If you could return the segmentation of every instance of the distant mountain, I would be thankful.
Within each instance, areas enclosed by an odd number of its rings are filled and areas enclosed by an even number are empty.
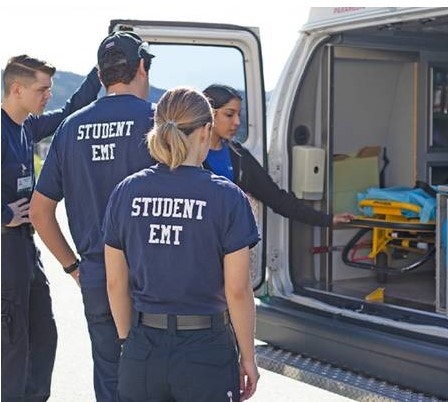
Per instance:
[[[53,77],[52,97],[47,105],[46,110],[52,110],[61,108],[81,84],[85,77],[85,76],[69,72],[61,71],[57,71]],[[151,87],[149,101],[156,103],[164,92],[165,91],[155,87]],[[105,92],[103,88],[100,92],[100,96],[104,96]],[[3,100],[3,86],[1,97]],[[1,74],[3,75],[3,70],[1,70]]]
[[[52,110],[61,108],[81,84],[85,77],[81,75],[70,72],[61,71],[57,71],[53,78],[52,97],[47,105],[46,110]],[[241,115],[241,124],[237,139],[244,142],[246,138],[246,129],[247,125],[246,121],[245,98],[245,94],[243,91],[241,94],[243,98],[243,107]],[[166,90],[155,87],[151,87],[150,92],[149,101],[155,103],[158,101],[165,91]],[[266,92],[266,104],[269,103],[271,92]],[[104,96],[105,92],[103,88],[98,95],[100,96]],[[49,139],[43,142],[48,142],[51,140]]]
[[[63,107],[66,102],[77,89],[78,89],[85,77],[81,75],[70,72],[61,71],[57,71],[53,78],[52,96],[47,105],[46,110],[53,110]],[[243,99],[241,117],[241,123],[240,128],[236,136],[236,139],[244,143],[247,138],[247,116],[246,111],[245,92],[240,92]],[[36,144],[36,151],[43,159],[47,154],[49,146],[52,137],[49,137]],[[156,103],[158,101],[165,91],[166,90],[151,86],[150,91],[149,102]],[[269,102],[271,92],[266,92],[266,106]],[[100,97],[105,95],[105,91],[103,87],[99,94]],[[3,89],[2,91],[2,100],[3,98]],[[3,70],[1,72],[3,76]]]
[[[62,107],[66,101],[81,84],[84,78],[83,76],[68,72],[60,71],[62,72],[57,72],[53,78],[53,90],[52,88],[53,97],[47,105],[46,111]],[[243,100],[243,106],[241,116],[241,124],[240,129],[237,135],[237,139],[244,142],[247,136],[246,129],[247,125],[246,121],[245,98],[245,94],[241,93]],[[155,103],[158,101],[165,91],[166,90],[151,86],[150,92],[149,101]],[[104,89],[102,89],[99,96],[104,96]]]
[[[52,110],[57,109],[63,106],[67,100],[80,85],[84,78],[85,77],[74,73],[62,71],[57,71],[53,78],[52,97],[47,105],[46,110]]]
[[[62,71],[57,71],[53,78],[52,98],[47,105],[46,110],[53,110],[62,107],[70,97],[81,84],[85,77],[74,73]],[[156,103],[165,91],[155,87],[151,87],[149,101]],[[103,88],[100,92],[100,96],[104,96],[105,92]]]
[[[62,71],[57,71],[53,78],[52,98],[47,105],[46,110],[51,110],[62,107],[69,98],[81,84],[85,77],[74,73]],[[157,104],[157,102],[166,90],[151,86],[150,91],[149,101]],[[271,92],[266,92],[266,104],[269,103]],[[99,96],[104,96],[104,89],[102,89]],[[244,100],[246,94],[241,93]]]

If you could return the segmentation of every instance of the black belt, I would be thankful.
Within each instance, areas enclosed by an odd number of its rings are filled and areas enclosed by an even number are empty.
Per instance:
[[[216,324],[221,326],[226,325],[230,322],[228,311],[213,315],[177,315],[163,314],[139,313],[139,321],[146,326],[159,329],[168,329],[171,321],[175,330],[193,330],[213,328]]]
[[[2,235],[7,234],[18,234],[27,237],[32,237],[35,232],[34,227],[30,224],[26,223],[18,226],[12,227],[2,225],[1,229],[1,233]]]

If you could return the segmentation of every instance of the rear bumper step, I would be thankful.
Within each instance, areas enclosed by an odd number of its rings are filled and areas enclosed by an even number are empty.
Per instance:
[[[429,397],[423,394],[401,388],[383,381],[363,376],[304,356],[267,345],[257,345],[256,349],[258,366],[268,370],[340,395],[359,401],[382,401],[386,402],[401,401],[426,402],[443,402],[443,400],[433,397]]]

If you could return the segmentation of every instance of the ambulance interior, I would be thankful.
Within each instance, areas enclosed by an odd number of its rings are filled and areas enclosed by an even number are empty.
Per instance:
[[[358,215],[357,194],[371,187],[414,186],[417,180],[433,185],[448,185],[448,18],[432,19],[354,30],[335,35],[316,49],[298,89],[290,123],[288,146],[293,167],[300,163],[294,160],[294,148],[298,146],[315,147],[329,150],[325,162],[326,175],[321,199],[317,201],[309,200],[310,205],[335,213],[348,211]],[[376,315],[389,314],[391,309],[432,313],[445,315],[447,290],[446,280],[446,258],[434,254],[423,264],[410,272],[379,275],[376,271],[349,266],[342,261],[342,249],[359,229],[351,227],[328,229],[317,228],[290,221],[290,276],[296,293],[341,306],[357,309],[366,304]],[[392,268],[410,265],[420,257],[418,250],[397,247],[388,249],[386,265]],[[353,254],[359,261],[368,260],[368,254],[372,247],[372,236],[368,234],[360,240]],[[291,183],[295,182],[295,175],[303,175],[303,169],[291,170]],[[370,299],[374,303],[363,303]]]

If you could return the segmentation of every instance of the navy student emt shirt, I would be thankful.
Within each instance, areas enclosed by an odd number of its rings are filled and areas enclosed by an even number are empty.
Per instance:
[[[151,129],[153,116],[151,104],[133,95],[108,95],[75,113],[60,126],[53,140],[36,187],[39,192],[52,200],[59,201],[64,198],[70,231],[81,259],[80,270],[80,281],[82,287],[91,287],[104,286],[105,281],[103,236],[101,230],[105,210],[109,196],[116,185],[127,176],[153,164],[146,146],[146,134]]]
[[[104,227],[106,245],[124,251],[130,270],[131,291],[134,307],[137,311],[152,313],[191,314],[212,314],[224,311],[227,307],[224,291],[223,256],[248,246],[252,247],[260,240],[252,211],[247,198],[239,188],[228,180],[199,167],[181,166],[171,171],[165,164],[157,164],[127,178],[117,186],[111,196],[105,216]]]
[[[66,103],[63,108],[43,113],[39,116],[29,115],[22,125],[15,123],[2,108],[1,113],[1,157],[2,179],[1,189],[2,207],[2,225],[6,225],[12,220],[13,212],[7,205],[23,197],[30,198],[34,185],[34,160],[33,151],[34,143],[53,134],[61,122],[72,113],[95,100],[101,85],[99,81],[97,68],[93,68],[79,88]]]

